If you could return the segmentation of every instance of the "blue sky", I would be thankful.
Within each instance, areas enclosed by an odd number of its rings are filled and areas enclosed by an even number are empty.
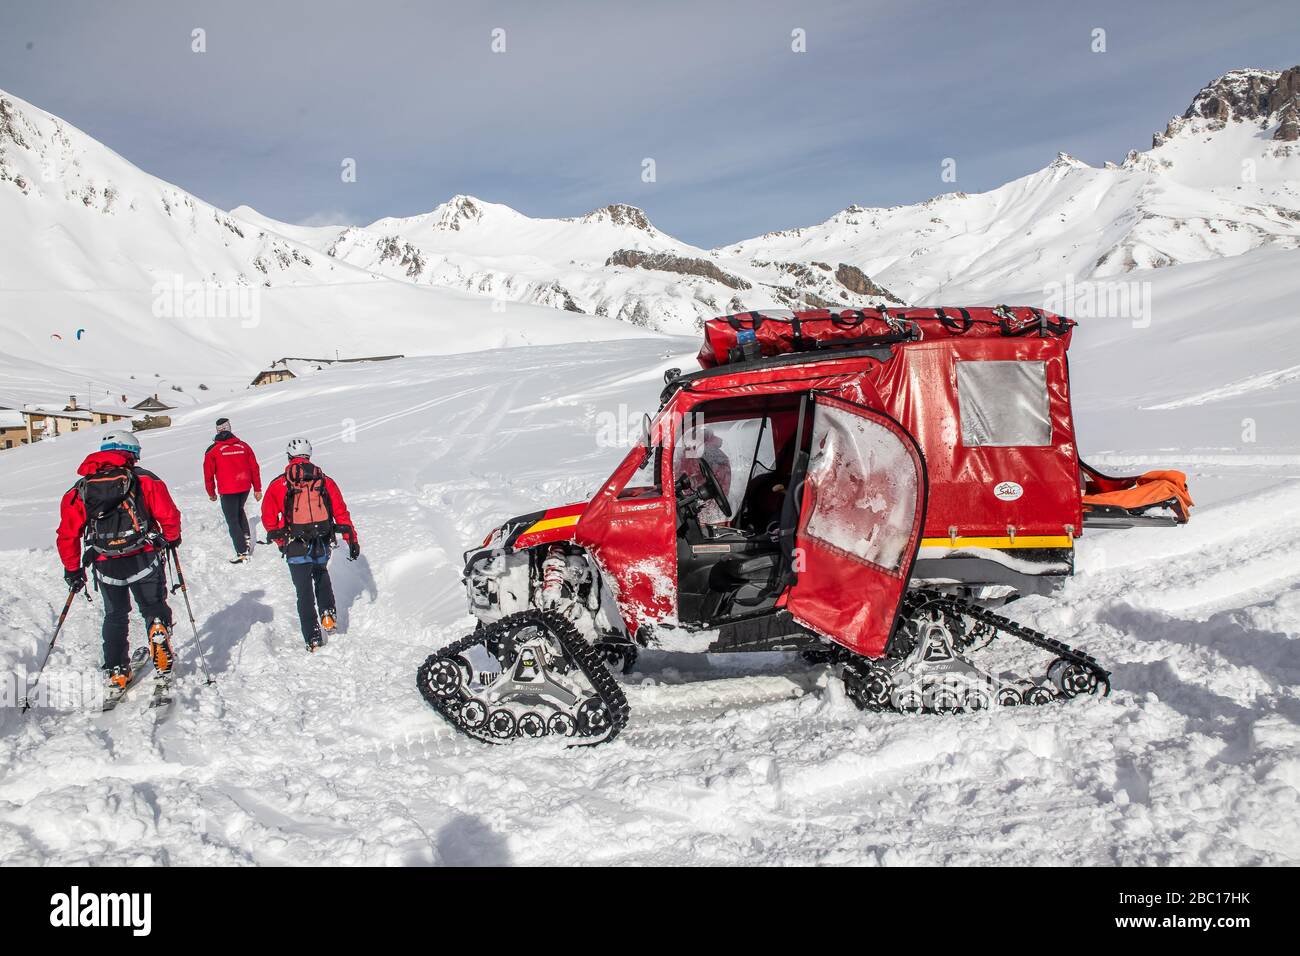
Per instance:
[[[705,247],[824,219],[849,204],[887,205],[914,202],[948,190],[980,191],[1040,168],[1062,149],[1096,165],[1150,145],[1150,134],[1186,107],[1200,86],[1231,68],[1251,66],[1279,69],[1300,63],[1300,25],[1294,2],[924,2],[592,2],[300,2],[0,1],[0,87],[66,119],[145,169],[221,207],[248,204],[273,217],[294,222],[368,222],[386,215],[415,215],[460,192],[503,203],[534,216],[572,216],[615,201],[640,205],[663,230]],[[206,30],[207,53],[191,52],[191,30]],[[956,159],[957,183],[940,181],[941,162]],[[357,182],[341,181],[342,159],[356,159]],[[791,30],[805,30],[807,53],[791,52]],[[1106,53],[1092,53],[1093,29],[1105,29]],[[643,159],[656,162],[656,182],[642,182]],[[491,52],[495,28],[505,30],[505,53]]]

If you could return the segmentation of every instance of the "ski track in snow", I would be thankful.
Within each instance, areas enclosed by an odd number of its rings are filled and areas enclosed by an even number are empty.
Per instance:
[[[613,745],[568,751],[557,743],[486,748],[446,727],[418,696],[413,677],[424,656],[471,627],[459,578],[461,553],[503,518],[587,497],[621,459],[621,449],[598,447],[593,423],[602,412],[653,410],[660,383],[646,367],[690,363],[657,340],[511,350],[338,369],[220,405],[260,455],[269,481],[287,437],[303,432],[320,445],[316,460],[339,481],[362,534],[362,561],[332,560],[342,631],[316,656],[303,653],[287,571],[272,548],[259,548],[249,566],[227,565],[228,539],[218,510],[202,493],[200,463],[212,414],[186,416],[170,429],[144,434],[145,464],[168,481],[184,514],[186,577],[216,686],[202,686],[182,601],[174,601],[182,677],[170,721],[156,726],[138,690],[113,715],[0,709],[0,860],[6,863],[341,864],[809,863],[888,864],[1288,864],[1300,859],[1300,571],[1290,554],[1300,528],[1300,481],[1286,475],[1201,508],[1186,528],[1090,533],[1079,543],[1078,574],[1057,597],[1025,599],[1010,615],[1095,654],[1115,672],[1112,697],[952,718],[862,714],[845,699],[839,680],[780,655],[693,656],[650,651],[625,681],[633,719]],[[0,668],[35,670],[64,593],[52,545],[57,503],[93,438],[83,435],[10,453],[0,477],[0,509],[13,550],[0,552]],[[79,672],[98,666],[100,606],[77,602],[50,671]],[[1026,669],[1047,659],[999,641],[998,657]]]

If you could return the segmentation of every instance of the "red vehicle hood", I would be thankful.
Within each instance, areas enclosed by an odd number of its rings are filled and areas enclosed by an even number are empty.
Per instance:
[[[494,536],[498,530],[503,534],[494,546],[510,551],[520,550],[542,544],[573,539],[576,526],[587,506],[587,502],[579,502],[532,513],[511,519],[492,532]]]

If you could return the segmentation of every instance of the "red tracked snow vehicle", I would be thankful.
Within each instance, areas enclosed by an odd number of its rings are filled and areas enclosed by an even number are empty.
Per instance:
[[[487,743],[558,734],[588,745],[612,739],[628,720],[628,704],[610,668],[630,669],[638,649],[681,634],[704,635],[707,651],[802,650],[807,659],[836,666],[854,703],[867,710],[960,711],[1109,692],[1109,675],[1093,657],[994,613],[991,609],[1024,594],[1050,592],[1073,571],[1073,542],[1087,525],[1183,524],[1191,504],[1182,474],[1162,471],[1131,478],[1106,477],[1080,461],[1075,443],[1067,357],[1074,321],[1032,308],[749,312],[709,321],[695,373],[669,371],[658,412],[640,441],[590,501],[508,520],[466,557],[465,579],[478,631],[427,658],[417,684],[430,704],[463,732]],[[1004,634],[1051,654],[1046,677],[1038,681],[983,670],[969,653]]]

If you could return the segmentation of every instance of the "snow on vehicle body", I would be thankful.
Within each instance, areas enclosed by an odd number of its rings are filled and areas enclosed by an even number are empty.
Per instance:
[[[866,708],[950,710],[1068,697],[1108,687],[1108,674],[1090,657],[991,613],[990,607],[1027,593],[1048,593],[1073,571],[1073,542],[1096,512],[1105,524],[1173,524],[1188,517],[1163,484],[1152,484],[1132,499],[1138,479],[1107,478],[1081,464],[1075,442],[1067,354],[1074,322],[1036,309],[1000,308],[747,312],[708,322],[697,373],[668,372],[658,415],[592,500],[512,519],[465,557],[470,606],[499,656],[479,670],[460,651],[435,654],[421,670],[420,687],[432,704],[471,735],[497,740],[522,735],[510,695],[490,691],[511,667],[521,641],[492,636],[527,629],[540,674],[575,664],[543,649],[547,628],[568,628],[564,641],[597,649],[607,663],[630,666],[637,650],[676,630],[708,634],[710,651],[805,649],[807,656],[839,664],[852,698]],[[1007,633],[1056,654],[1048,683],[994,678],[962,654],[978,640]],[[560,721],[553,732],[576,732],[598,743],[613,736],[626,718],[626,702],[615,686],[615,699],[585,698],[589,720]],[[546,718],[554,695],[536,697],[534,717]],[[1092,504],[1085,493],[1118,495],[1120,503]],[[460,705],[481,695],[466,721]]]

